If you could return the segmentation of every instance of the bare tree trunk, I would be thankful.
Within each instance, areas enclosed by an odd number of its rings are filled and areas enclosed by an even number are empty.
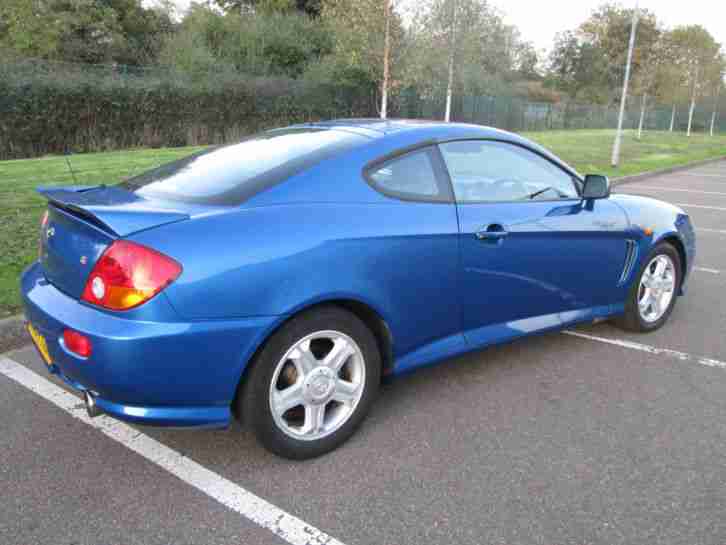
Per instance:
[[[710,136],[713,137],[714,135],[714,129],[716,117],[716,112],[714,109],[714,113],[713,111],[712,116],[710,128]]]
[[[718,85],[714,103],[714,109],[712,115],[710,129],[710,136],[713,137],[714,135],[714,129],[718,108],[718,103],[720,92],[721,84]]]
[[[384,0],[385,31],[384,46],[383,71],[382,93],[380,117],[383,119],[387,119],[388,103],[388,94],[390,74],[390,67],[389,63],[390,51],[390,27],[391,9],[390,0]]]
[[[676,106],[674,102],[672,109],[672,114],[671,119],[669,132],[670,130],[671,134],[674,130],[674,126],[676,111]]]
[[[453,90],[454,74],[455,48],[456,27],[457,21],[457,0],[452,0],[452,25],[450,33],[451,37],[449,45],[449,55],[448,78],[446,100],[445,121],[450,123],[451,113],[451,106]]]
[[[690,137],[691,133],[693,116],[695,108],[696,96],[698,77],[698,70],[696,70],[694,78],[693,77],[692,88],[691,103],[689,111],[688,125],[687,132],[687,136]]]
[[[638,135],[637,137],[639,141],[642,137],[642,133],[646,108],[647,95],[645,92],[642,96],[640,117],[638,131]]]
[[[693,96],[691,102],[689,113],[688,121],[687,136],[690,137],[691,133],[693,116],[695,108],[695,96]]]

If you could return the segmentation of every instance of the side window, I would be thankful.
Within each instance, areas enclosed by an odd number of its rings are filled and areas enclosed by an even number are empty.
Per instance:
[[[374,166],[366,171],[366,176],[370,184],[378,191],[389,196],[406,200],[433,201],[450,201],[450,191],[446,191],[440,182],[441,177],[437,175],[437,166],[440,162],[435,155],[435,150],[429,147],[410,152]]]
[[[450,175],[457,202],[494,202],[567,199],[578,198],[579,194],[573,178],[565,171],[539,155],[517,145],[492,141],[456,141],[441,144],[440,148]]]

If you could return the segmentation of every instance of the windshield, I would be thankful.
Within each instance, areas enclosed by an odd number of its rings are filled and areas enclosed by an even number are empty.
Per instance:
[[[365,137],[345,131],[315,128],[294,128],[269,131],[250,137],[237,144],[207,149],[180,160],[172,162],[132,178],[119,185],[143,197],[202,204],[232,205],[241,203],[261,191],[323,160],[366,141]]]

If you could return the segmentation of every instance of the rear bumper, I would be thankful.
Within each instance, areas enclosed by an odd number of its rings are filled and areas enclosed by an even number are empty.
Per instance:
[[[110,313],[96,309],[64,294],[45,280],[39,264],[35,262],[21,276],[21,291],[26,318],[45,337],[52,363],[48,368],[76,390],[92,392],[99,408],[109,415],[131,422],[158,426],[209,427],[225,427],[231,420],[231,406],[240,378],[248,360],[279,318],[270,317],[192,322],[136,320],[123,313]],[[64,347],[61,338],[65,328],[74,329],[89,337],[93,347],[91,356],[86,359],[76,356]],[[169,305],[165,299],[159,296],[146,304]]]

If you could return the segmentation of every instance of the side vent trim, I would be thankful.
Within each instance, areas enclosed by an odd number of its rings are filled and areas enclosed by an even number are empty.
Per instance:
[[[629,279],[635,264],[637,261],[639,250],[637,243],[631,239],[626,239],[626,255],[624,265],[618,284],[620,286],[626,284]]]

